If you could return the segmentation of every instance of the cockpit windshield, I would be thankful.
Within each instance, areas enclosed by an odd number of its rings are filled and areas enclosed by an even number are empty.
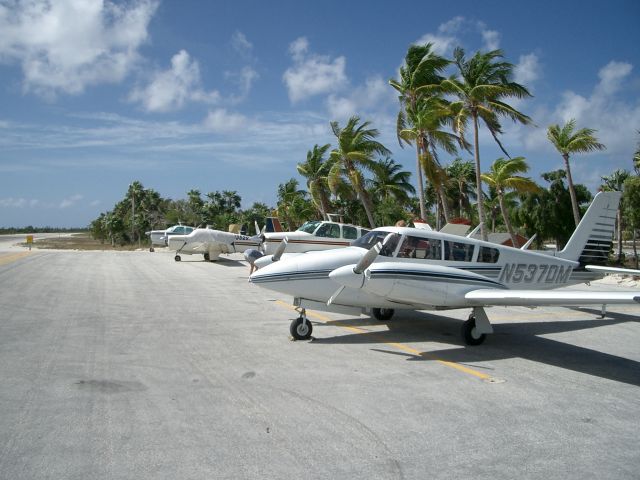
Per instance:
[[[322,222],[320,221],[306,221],[302,226],[298,228],[298,232],[299,231],[312,234],[316,229]]]
[[[376,244],[376,243],[381,242],[392,232],[375,230],[377,231],[371,231],[361,237],[353,242],[352,241],[352,246],[363,248],[368,250]],[[397,246],[399,236],[395,237],[392,237],[389,242],[385,246],[379,254],[383,256],[392,256]]]

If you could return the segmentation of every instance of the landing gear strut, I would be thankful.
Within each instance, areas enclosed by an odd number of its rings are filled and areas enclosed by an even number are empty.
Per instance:
[[[306,315],[306,310],[303,308],[299,309],[300,316],[292,321],[290,325],[290,333],[294,340],[308,340],[311,336],[313,328],[312,323],[308,319]]]
[[[494,332],[483,307],[475,307],[474,308],[468,319],[462,324],[461,333],[464,341],[467,345],[474,346],[482,344],[486,338],[486,335]]]

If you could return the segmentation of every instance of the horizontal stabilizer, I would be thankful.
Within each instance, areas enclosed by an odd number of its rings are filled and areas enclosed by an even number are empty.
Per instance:
[[[561,290],[545,291],[488,289],[479,289],[466,293],[465,298],[474,303],[480,305],[503,306],[576,306],[606,304],[627,304],[640,303],[640,291],[613,292],[609,291],[592,291],[588,290],[582,291]]]

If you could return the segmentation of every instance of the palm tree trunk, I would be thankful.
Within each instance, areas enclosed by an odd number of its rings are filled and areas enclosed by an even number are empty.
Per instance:
[[[506,209],[504,204],[502,192],[498,192],[498,199],[500,207],[501,212],[508,232],[511,238],[513,248],[519,248],[519,242],[518,242],[514,232]]]
[[[421,163],[420,162],[420,156],[421,150],[420,143],[416,141],[417,157],[416,171],[417,177],[417,182],[419,197],[420,216],[422,220],[426,221],[426,206],[425,201],[424,186]]]
[[[563,154],[563,158],[565,163],[565,168],[567,173],[567,177],[572,206],[575,224],[577,228],[580,221],[580,216],[578,204],[574,186],[570,169],[569,160],[569,154]]]
[[[484,223],[485,221],[482,187],[481,172],[480,164],[479,147],[478,119],[476,114],[473,114],[474,138],[474,155],[476,179],[477,195],[477,199],[479,222],[481,226],[481,234],[482,240],[487,241],[487,235]]]
[[[622,209],[618,208],[617,213],[617,230],[618,242],[617,240],[618,246],[618,262],[621,266],[625,266],[623,265],[622,254],[622,219],[621,210]]]
[[[358,185],[358,194],[360,197],[364,208],[367,215],[368,220],[372,229],[376,227],[375,222],[373,216],[373,206],[370,198],[366,190],[362,186]]]
[[[443,209],[443,214],[445,219],[445,223],[449,223],[450,217],[451,217],[446,195],[443,188],[441,184],[439,185],[438,186],[438,192]]]

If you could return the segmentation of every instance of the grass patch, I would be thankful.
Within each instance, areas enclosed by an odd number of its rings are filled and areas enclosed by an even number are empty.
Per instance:
[[[32,246],[33,248],[42,249],[77,250],[102,250],[125,251],[133,251],[142,248],[148,248],[144,242],[140,248],[137,244],[133,245],[120,245],[112,246],[108,243],[103,243],[99,240],[93,239],[89,233],[78,233],[74,234],[35,240]],[[21,245],[28,247],[28,243],[22,243]]]

